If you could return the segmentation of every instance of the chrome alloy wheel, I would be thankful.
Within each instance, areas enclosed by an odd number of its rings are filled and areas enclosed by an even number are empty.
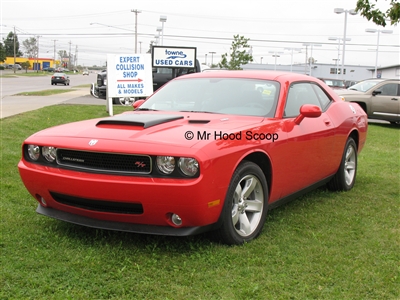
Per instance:
[[[256,230],[261,220],[264,204],[264,194],[262,184],[256,176],[252,175],[245,175],[239,182],[234,193],[232,203],[232,223],[237,233],[241,236],[249,236]]]
[[[346,151],[344,169],[344,173],[345,181],[347,185],[351,185],[354,180],[354,179],[356,172],[356,149],[350,144]]]

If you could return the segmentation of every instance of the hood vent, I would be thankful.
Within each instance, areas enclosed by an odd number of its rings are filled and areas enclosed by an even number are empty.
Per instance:
[[[135,126],[140,126],[146,128],[160,124],[184,118],[185,117],[177,115],[155,114],[125,114],[119,115],[101,120],[95,126],[108,125],[114,125]]]
[[[188,123],[191,124],[206,124],[210,122],[210,120],[189,120]]]

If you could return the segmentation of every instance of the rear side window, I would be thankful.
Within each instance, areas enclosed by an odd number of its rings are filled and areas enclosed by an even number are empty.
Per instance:
[[[331,100],[328,96],[322,89],[321,87],[315,84],[312,84],[314,90],[317,96],[320,103],[321,110],[324,111],[325,111],[331,102]]]

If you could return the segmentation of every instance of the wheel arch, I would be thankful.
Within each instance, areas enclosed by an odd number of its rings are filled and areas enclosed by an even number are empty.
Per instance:
[[[353,138],[354,142],[355,141],[357,148],[358,151],[359,147],[359,132],[355,129],[353,129],[349,135],[348,138],[351,138],[349,137]]]
[[[249,154],[242,159],[242,161],[249,161],[254,163],[260,167],[267,181],[268,192],[269,191],[271,190],[272,174],[272,167],[270,159],[265,153],[261,152],[254,152]]]

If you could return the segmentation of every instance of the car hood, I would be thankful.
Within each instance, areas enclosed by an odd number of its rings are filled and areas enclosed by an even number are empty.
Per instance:
[[[76,146],[83,145],[87,145],[89,141],[96,140],[105,140],[128,143],[130,142],[160,145],[178,145],[182,147],[191,147],[200,142],[206,142],[209,140],[214,140],[214,134],[236,132],[259,125],[265,119],[261,117],[237,116],[219,114],[201,113],[169,112],[131,112],[99,119],[87,120],[58,126],[41,131],[31,137],[37,143],[40,141],[47,142],[51,141],[56,146],[64,146],[72,143]],[[210,139],[205,138],[207,133],[210,133]],[[84,144],[79,143],[78,139],[84,140]]]

